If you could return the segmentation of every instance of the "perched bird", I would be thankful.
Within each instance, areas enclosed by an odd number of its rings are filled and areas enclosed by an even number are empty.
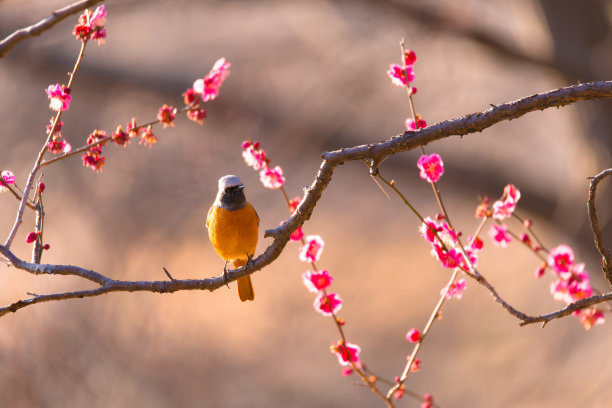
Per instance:
[[[243,190],[244,186],[239,178],[233,175],[227,175],[220,178],[218,184],[218,193],[214,202],[208,213],[206,224],[210,240],[218,254],[225,260],[224,278],[227,272],[227,263],[231,261],[235,269],[245,265],[252,259],[257,245],[259,218],[253,206],[247,201]],[[254,292],[250,275],[246,275],[237,280],[238,292],[241,301],[254,300]]]

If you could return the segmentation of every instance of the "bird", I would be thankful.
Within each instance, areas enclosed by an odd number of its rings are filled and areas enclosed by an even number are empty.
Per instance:
[[[220,178],[218,182],[218,192],[216,198],[207,215],[206,222],[209,238],[218,255],[225,261],[224,270],[224,278],[227,282],[227,264],[231,261],[236,269],[251,262],[257,245],[258,237],[259,216],[254,208],[246,199],[244,192],[244,186],[240,178],[234,175],[227,175]],[[254,291],[250,275],[246,275],[237,279],[238,294],[241,301],[254,300]]]

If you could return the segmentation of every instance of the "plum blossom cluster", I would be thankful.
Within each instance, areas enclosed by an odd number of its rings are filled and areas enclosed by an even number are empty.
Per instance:
[[[99,45],[105,43],[106,31],[104,27],[106,23],[106,14],[105,5],[100,5],[93,13],[88,9],[81,14],[76,25],[73,30],[73,34],[79,41],[86,42],[89,40],[97,40]]]
[[[327,270],[318,270],[315,264],[320,258],[326,242],[318,235],[304,235],[301,227],[293,232],[289,238],[293,241],[301,241],[298,258],[302,261],[311,264],[312,270],[306,271],[302,276],[303,281],[309,291],[316,294],[313,306],[318,313],[333,318],[341,335],[344,321],[336,316],[342,307],[343,301],[339,294],[335,292],[327,292],[334,279]],[[270,159],[258,141],[247,140],[242,143],[242,157],[247,165],[260,173],[260,179],[265,188],[280,189],[286,201],[289,211],[292,215],[298,210],[301,199],[297,197],[289,199],[283,187],[285,180],[280,166],[270,167]],[[354,369],[362,367],[359,361],[360,346],[343,340],[339,340],[330,346],[330,350],[336,355],[340,364],[344,367],[342,375],[350,375]]]
[[[415,75],[413,66],[417,60],[417,57],[415,52],[411,50],[403,50],[403,65],[395,64],[390,64],[387,74],[391,80],[393,85],[406,88],[409,97],[417,93],[417,88],[411,86],[411,82],[415,80]],[[415,118],[406,118],[405,125],[407,130],[415,130],[427,127],[427,123],[418,113]]]
[[[49,125],[47,125],[47,134],[53,132],[50,136],[47,145],[48,151],[53,154],[57,154],[66,153],[70,152],[72,149],[71,145],[62,137],[61,130],[64,123],[60,121],[56,123],[55,129],[53,129],[53,123],[54,119],[52,117]]]
[[[507,225],[501,223],[500,221],[508,219],[513,213],[516,208],[517,203],[521,196],[520,192],[514,184],[509,184],[504,187],[504,191],[502,197],[495,201],[491,206],[489,197],[485,197],[477,207],[475,213],[476,218],[492,218],[499,221],[495,224],[491,224],[488,234],[495,246],[505,248],[512,241],[512,237],[508,229]],[[526,243],[531,242],[528,235],[522,235],[521,240]]]
[[[431,254],[446,268],[453,269],[458,268],[464,271],[470,270],[469,265],[459,248],[459,237],[462,233],[454,231],[443,219],[438,222],[427,216],[419,228],[420,233],[422,238],[432,245]],[[477,266],[479,253],[484,244],[480,238],[476,237],[470,237],[468,244],[463,247],[465,254],[467,255],[472,266]],[[460,285],[453,288],[452,295],[461,299],[461,292],[465,289],[465,285]]]
[[[576,263],[573,250],[568,245],[562,244],[550,250],[545,262],[541,263],[536,270],[535,275],[538,279],[545,274],[546,269],[551,269],[556,279],[551,285],[551,293],[555,299],[569,304],[593,295],[593,290],[584,263]],[[476,218],[491,218],[497,221],[496,225],[492,223],[488,234],[494,245],[504,248],[511,244],[513,234],[506,224],[500,223],[514,215],[517,203],[521,196],[520,192],[513,184],[507,184],[504,189],[502,197],[491,204],[491,200],[486,196],[476,209],[475,214]],[[605,320],[604,312],[596,307],[592,307],[574,313],[587,330],[596,324],[603,324]],[[533,223],[527,219],[521,222],[526,231],[518,235],[518,239],[536,254],[543,251],[542,246],[534,242],[529,233]]]
[[[253,142],[247,140],[242,143],[243,153],[242,151],[242,156],[246,164],[254,169],[260,171],[260,180],[264,187],[271,189],[278,189],[283,187],[285,180],[281,166],[269,167],[270,161],[265,152],[257,141]]]
[[[109,141],[125,148],[132,139],[138,139],[140,144],[151,147],[159,140],[153,132],[153,125],[158,123],[165,127],[175,127],[174,121],[178,112],[175,107],[165,104],[158,109],[157,120],[143,125],[138,125],[135,117],[124,126],[118,125],[115,131],[109,135],[103,130],[95,130],[87,137],[87,150],[82,155],[83,165],[97,172],[101,171],[106,161],[102,148]],[[203,79],[199,79],[194,82],[194,87],[187,90],[183,93],[188,118],[202,125],[207,115],[201,103],[213,100],[218,96],[220,87],[229,74],[230,63],[221,58],[215,62],[212,69]]]
[[[574,254],[573,250],[567,245],[562,244],[550,250],[548,254],[547,265],[553,272],[558,279],[551,284],[551,292],[554,298],[569,304],[581,299],[589,297],[593,295],[593,290],[590,284],[590,279],[585,267],[584,263],[575,263]],[[603,324],[605,320],[603,311],[595,307],[592,307],[585,310],[581,310],[574,313],[587,330],[596,324]]]
[[[187,117],[193,121],[202,124],[207,117],[207,112],[200,104],[214,100],[219,94],[220,88],[228,76],[231,65],[225,58],[221,58],[216,61],[208,74],[201,78],[194,81],[192,88],[187,89],[183,94],[185,104],[188,106]]]

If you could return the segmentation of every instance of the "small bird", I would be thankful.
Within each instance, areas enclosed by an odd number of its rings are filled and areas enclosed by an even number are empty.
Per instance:
[[[239,178],[234,175],[227,175],[220,178],[218,182],[218,193],[214,202],[208,213],[206,221],[209,238],[217,253],[225,260],[224,273],[226,279],[227,263],[231,261],[235,269],[245,265],[252,259],[257,245],[258,235],[259,217],[252,205],[247,201],[243,190],[244,186]],[[237,280],[238,292],[241,301],[254,300],[254,292],[250,275],[246,275]]]

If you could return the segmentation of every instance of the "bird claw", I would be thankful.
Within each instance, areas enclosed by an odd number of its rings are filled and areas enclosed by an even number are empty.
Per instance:
[[[226,261],[224,266],[223,273],[223,280],[225,284],[228,288],[229,290],[229,286],[228,282],[229,280],[227,270],[227,263]]]
[[[246,267],[247,267],[253,264],[254,263],[253,256],[251,256],[247,255],[247,262],[245,266]]]

